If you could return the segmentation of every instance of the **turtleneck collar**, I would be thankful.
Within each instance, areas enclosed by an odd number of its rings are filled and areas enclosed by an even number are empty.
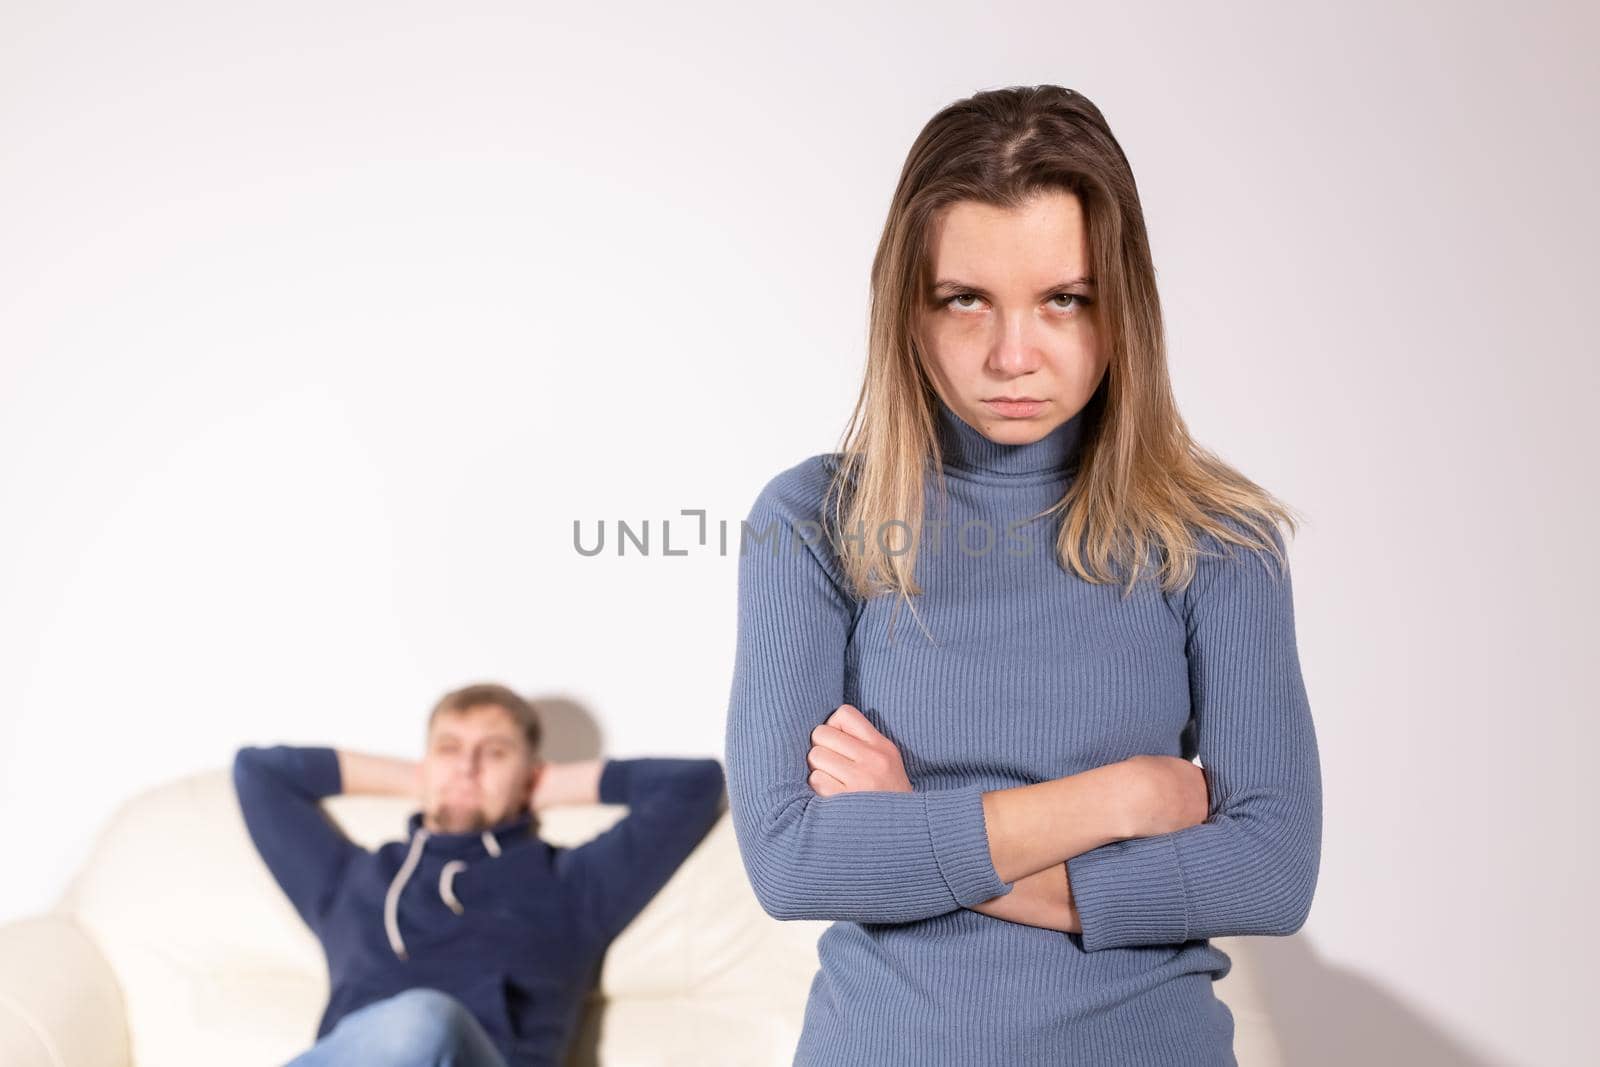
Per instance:
[[[428,851],[455,856],[498,856],[504,847],[514,841],[532,835],[533,817],[531,810],[525,810],[485,830],[457,832],[426,831],[425,847]],[[413,839],[423,827],[423,812],[415,811],[407,819],[407,840]]]
[[[1035,479],[1051,475],[1064,475],[1077,466],[1088,423],[1095,405],[1095,397],[1079,412],[1038,441],[1015,445],[993,441],[956,414],[943,399],[936,396],[936,430],[943,463],[948,468],[1003,478]]]

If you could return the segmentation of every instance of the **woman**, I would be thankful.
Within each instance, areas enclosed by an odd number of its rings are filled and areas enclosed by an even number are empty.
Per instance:
[[[868,373],[840,452],[815,456],[776,475],[758,495],[742,532],[737,650],[725,754],[731,813],[747,873],[765,910],[781,919],[827,919],[795,1061],[798,1065],[1232,1064],[1233,1017],[1211,988],[1231,965],[1210,937],[1292,933],[1305,921],[1318,875],[1322,792],[1315,737],[1296,651],[1290,581],[1279,522],[1296,527],[1289,508],[1191,441],[1170,392],[1153,270],[1134,177],[1097,107],[1074,91],[1046,86],[982,92],[935,115],[910,150],[873,265]],[[918,627],[894,626],[903,603]]]

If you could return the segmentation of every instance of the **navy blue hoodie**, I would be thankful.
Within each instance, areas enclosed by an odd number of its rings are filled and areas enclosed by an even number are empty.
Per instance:
[[[347,1014],[408,988],[427,987],[450,993],[463,1001],[514,1067],[557,1067],[562,1064],[608,945],[649,902],[720,817],[725,783],[717,759],[608,759],[599,779],[599,801],[630,806],[626,817],[576,849],[551,846],[537,835],[533,814],[526,811],[480,833],[433,833],[423,827],[421,811],[409,815],[406,838],[369,851],[349,841],[323,812],[319,800],[343,790],[337,756],[332,747],[242,747],[234,759],[233,778],[248,831],[275,879],[322,944],[329,969],[330,997],[315,1037],[322,1038]]]

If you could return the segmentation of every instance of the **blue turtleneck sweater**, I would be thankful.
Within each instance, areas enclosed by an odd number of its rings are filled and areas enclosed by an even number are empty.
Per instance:
[[[1188,588],[1168,594],[1144,578],[1124,600],[1119,586],[1085,583],[1055,560],[1057,519],[1028,519],[1058,501],[1074,474],[1092,405],[1038,442],[1016,446],[994,443],[940,403],[938,431],[949,496],[942,500],[929,470],[925,535],[915,568],[924,633],[902,604],[890,636],[894,596],[858,600],[816,524],[837,454],[816,455],[772,477],[750,508],[739,564],[737,649],[725,749],[730,808],[745,868],[762,906],[777,919],[827,919],[794,1063],[824,1067],[1232,1064],[1233,1019],[1211,987],[1232,965],[1211,937],[1290,934],[1302,925],[1312,900],[1320,860],[1321,782],[1315,734],[1296,649],[1290,579],[1268,558],[1202,535],[1205,557]],[[1200,757],[1211,791],[1209,819],[1183,831],[1114,842],[1066,862],[1083,932],[1067,933],[996,919],[970,908],[1010,891],[993,867],[981,800],[983,793],[1068,776],[1139,754]],[[898,747],[915,792],[859,792],[820,797],[807,785],[810,732],[844,702],[853,704]]]
[[[346,839],[320,810],[320,799],[343,791],[337,755],[332,747],[242,747],[235,756],[233,777],[248,831],[274,877],[325,949],[331,994],[315,1036],[320,1040],[348,1013],[409,988],[427,987],[453,994],[472,1012],[513,1067],[561,1065],[609,944],[657,893],[721,815],[723,771],[715,759],[612,759],[604,764],[598,785],[600,803],[629,805],[628,815],[576,849],[552,846],[539,837],[530,811],[478,833],[428,832],[418,811],[409,815],[406,838],[369,852]]]

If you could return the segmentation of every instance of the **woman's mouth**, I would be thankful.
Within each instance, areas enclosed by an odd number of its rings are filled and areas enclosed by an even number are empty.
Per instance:
[[[1031,398],[1011,398],[1001,397],[987,399],[982,401],[995,413],[1008,418],[1027,418],[1038,414],[1048,401]]]

